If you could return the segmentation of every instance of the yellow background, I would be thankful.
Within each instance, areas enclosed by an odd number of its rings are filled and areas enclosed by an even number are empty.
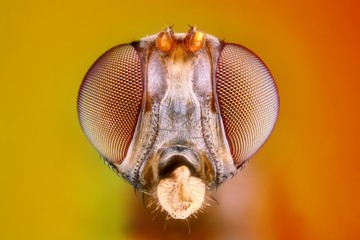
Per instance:
[[[257,53],[266,63],[273,74],[280,92],[280,116],[273,134],[247,167],[234,179],[225,184],[219,197],[220,207],[209,207],[209,214],[217,208],[223,213],[229,212],[229,222],[218,222],[219,231],[243,226],[248,237],[239,235],[243,239],[360,239],[360,171],[359,142],[360,126],[359,71],[360,11],[359,4],[355,0],[331,1],[237,1],[233,0],[209,1],[110,1],[69,1],[14,0],[0,2],[0,56],[1,106],[0,239],[133,239],[126,226],[134,211],[131,203],[142,200],[135,197],[131,186],[119,178],[104,165],[80,129],[77,118],[76,99],[79,86],[86,71],[101,53],[120,43],[126,43],[157,32],[174,23],[175,32],[186,32],[189,24],[229,42],[240,43]]]

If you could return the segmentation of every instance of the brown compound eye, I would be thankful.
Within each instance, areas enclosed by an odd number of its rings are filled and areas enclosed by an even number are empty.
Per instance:
[[[104,53],[91,67],[87,73],[81,85],[78,97],[78,114],[81,126],[87,137],[94,146],[100,153],[104,157],[110,162],[115,163],[121,163],[125,157],[136,127],[139,113],[141,108],[143,93],[143,84],[140,59],[134,47],[128,44],[124,44],[113,48]]]
[[[249,50],[239,45],[233,44],[225,44],[220,54],[217,65],[216,76],[216,91],[223,123],[226,135],[234,162],[237,167],[252,156],[261,146],[269,136],[275,124],[278,114],[279,100],[276,86],[271,74],[263,62],[253,53]]]

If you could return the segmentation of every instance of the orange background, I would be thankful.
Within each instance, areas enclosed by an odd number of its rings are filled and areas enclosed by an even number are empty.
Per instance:
[[[173,24],[176,32],[187,32],[187,24],[195,25],[201,30],[230,42],[242,44],[257,53],[267,64],[274,76],[280,93],[280,115],[274,133],[245,169],[235,178],[224,184],[217,194],[220,205],[208,208],[209,214],[218,213],[220,233],[234,232],[241,239],[360,239],[360,193],[359,189],[360,177],[359,136],[360,124],[359,99],[360,9],[357,1],[236,1],[232,0],[212,1],[110,1],[72,1],[16,0],[0,2],[0,36],[1,125],[1,152],[0,239],[134,239],[125,226],[134,213],[132,202],[140,200],[134,196],[132,188],[105,167],[79,127],[76,110],[77,91],[84,74],[97,57],[109,48],[158,32],[168,24]]]

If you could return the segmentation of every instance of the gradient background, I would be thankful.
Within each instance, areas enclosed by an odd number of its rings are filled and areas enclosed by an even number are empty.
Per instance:
[[[152,235],[172,235],[166,239],[176,239],[185,231],[185,238],[194,238],[200,230],[206,239],[209,234],[214,239],[360,239],[360,173],[359,140],[360,128],[359,73],[360,9],[357,1],[236,1],[232,0],[204,1],[78,1],[13,0],[0,2],[0,22],[1,140],[0,239],[152,239]],[[235,178],[223,185],[215,196],[221,205],[208,208],[208,213],[199,215],[199,220],[190,219],[192,235],[188,236],[186,222],[176,231],[171,229],[175,221],[168,221],[168,231],[163,231],[164,218],[147,224],[135,225],[150,215],[150,210],[141,208],[141,197],[136,197],[131,186],[119,178],[105,166],[80,129],[77,118],[76,103],[78,88],[85,73],[98,56],[113,46],[156,33],[168,25],[174,24],[175,32],[186,32],[188,24],[195,25],[201,30],[230,42],[240,43],[257,53],[267,64],[274,76],[280,92],[280,116],[273,134],[264,146],[253,158],[249,165]],[[145,230],[151,225],[152,231]]]

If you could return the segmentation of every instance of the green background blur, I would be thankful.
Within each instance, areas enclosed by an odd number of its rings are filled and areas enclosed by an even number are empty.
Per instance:
[[[230,42],[240,43],[257,53],[266,63],[273,74],[279,88],[281,105],[279,121],[272,136],[244,170],[234,179],[224,185],[223,195],[219,196],[220,209],[229,223],[219,222],[219,228],[241,225],[247,219],[246,233],[252,237],[238,237],[245,239],[360,239],[359,142],[360,125],[359,74],[360,9],[356,1],[280,1],[237,1],[233,0],[209,1],[110,1],[39,1],[0,1],[0,22],[1,140],[0,239],[132,239],[125,225],[134,212],[132,203],[140,200],[134,196],[133,189],[105,166],[80,129],[77,118],[76,105],[77,92],[83,76],[91,65],[103,52],[120,43],[126,43],[157,32],[174,23],[174,32],[185,32],[188,28],[187,24],[196,25],[198,29]]]

